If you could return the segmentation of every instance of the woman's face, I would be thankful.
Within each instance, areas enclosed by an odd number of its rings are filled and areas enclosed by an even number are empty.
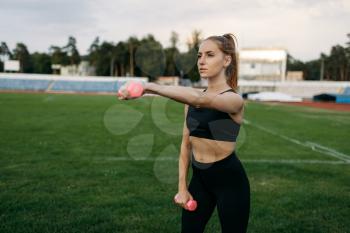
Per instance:
[[[216,76],[225,69],[225,66],[229,65],[227,57],[219,48],[217,44],[211,40],[206,40],[201,43],[199,47],[197,64],[199,73],[202,78],[209,78],[215,76]]]

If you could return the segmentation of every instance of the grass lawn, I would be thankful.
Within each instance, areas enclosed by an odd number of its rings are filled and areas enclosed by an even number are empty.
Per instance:
[[[86,232],[165,233],[180,232],[181,209],[173,204],[172,200],[177,191],[178,158],[184,118],[184,105],[162,97],[147,97],[135,100],[121,101],[113,96],[86,96],[80,95],[0,93],[0,232]],[[245,110],[245,121],[241,128],[236,151],[246,170],[251,185],[251,211],[248,232],[287,232],[326,232],[339,233],[350,232],[350,113],[280,104],[273,105],[248,101]],[[206,228],[207,233],[221,232],[216,209]]]

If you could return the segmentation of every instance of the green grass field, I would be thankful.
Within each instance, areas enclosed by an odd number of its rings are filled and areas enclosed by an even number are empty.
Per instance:
[[[91,96],[48,94],[24,94],[0,93],[1,116],[0,121],[0,232],[88,232],[165,233],[180,232],[181,209],[173,204],[172,200],[177,191],[177,159],[179,152],[184,117],[182,104],[160,97],[147,97],[135,100],[119,101],[115,96]],[[241,128],[236,151],[245,168],[251,184],[251,211],[248,232],[333,232],[350,232],[350,113],[287,105],[246,102],[245,121]],[[207,233],[221,232],[216,210],[205,229]]]

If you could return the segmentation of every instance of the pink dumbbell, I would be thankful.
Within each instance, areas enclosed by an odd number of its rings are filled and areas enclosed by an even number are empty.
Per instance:
[[[187,209],[191,211],[194,211],[197,207],[197,202],[194,200],[189,200],[186,204]]]
[[[187,210],[192,211],[194,211],[197,207],[197,202],[194,200],[189,200],[186,204],[185,206]],[[175,201],[177,199],[178,195],[176,195],[175,197]]]
[[[127,88],[128,94],[130,97],[135,98],[139,97],[143,94],[144,90],[143,85],[142,86],[141,82],[135,81],[131,81]],[[118,96],[120,96],[122,95],[121,90],[118,91]]]

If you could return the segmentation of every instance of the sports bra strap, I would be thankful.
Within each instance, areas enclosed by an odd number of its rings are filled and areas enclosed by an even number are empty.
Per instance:
[[[218,94],[221,94],[226,92],[231,91],[236,92],[232,89],[227,89],[229,90],[226,90]],[[202,92],[204,92],[208,89],[206,89]]]
[[[227,90],[220,93],[221,94],[229,91],[233,91],[234,93],[234,90],[233,89],[229,89]]]

